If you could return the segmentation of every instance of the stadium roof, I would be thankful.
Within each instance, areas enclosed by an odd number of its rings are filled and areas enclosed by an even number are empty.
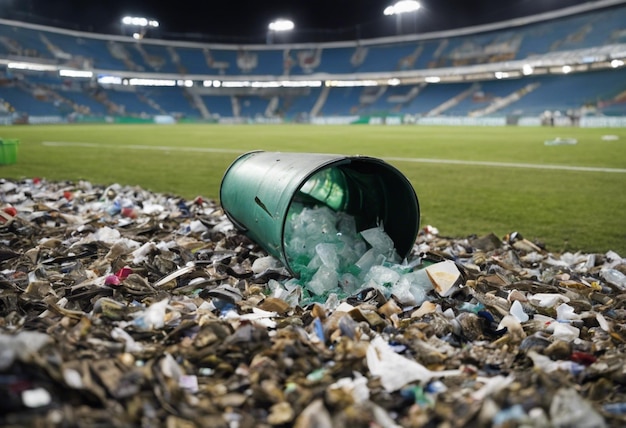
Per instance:
[[[296,30],[288,35],[288,42],[349,40],[452,29],[500,21],[530,15],[594,1],[569,0],[421,0],[422,7],[416,14],[399,17],[385,16],[382,11],[396,0],[265,0],[213,1],[181,0],[176,1],[128,0],[87,1],[83,0],[0,0],[0,17],[72,29],[112,34],[119,34],[129,30],[121,26],[120,21],[123,15],[145,16],[159,21],[160,27],[145,36],[167,39],[191,39],[218,42],[243,43],[261,43],[266,40],[268,23],[279,17],[291,19],[296,23]]]

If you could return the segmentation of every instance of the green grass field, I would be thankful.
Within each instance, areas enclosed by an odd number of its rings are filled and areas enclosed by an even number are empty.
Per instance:
[[[404,173],[412,183],[418,196],[421,210],[421,225],[432,224],[445,236],[463,237],[493,232],[500,237],[515,230],[529,239],[543,242],[551,252],[573,251],[594,252],[615,251],[626,257],[626,129],[595,129],[492,127],[253,125],[51,125],[0,128],[0,138],[20,140],[16,164],[0,166],[0,177],[17,179],[39,177],[49,180],[87,180],[93,183],[106,185],[114,183],[137,185],[150,190],[191,198],[200,195],[217,200],[223,172],[239,154],[252,150],[309,152],[367,155],[386,159]],[[557,137],[578,139],[575,145],[546,146],[543,142]],[[618,169],[612,171],[545,169],[546,165]],[[463,161],[467,163],[436,163],[401,160],[408,158]],[[484,164],[477,162],[533,164],[534,168]],[[618,135],[618,141],[603,141],[602,135]],[[45,142],[63,143],[54,145]]]

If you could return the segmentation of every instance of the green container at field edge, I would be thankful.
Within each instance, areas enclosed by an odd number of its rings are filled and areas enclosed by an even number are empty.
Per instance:
[[[291,266],[292,257],[286,252],[285,232],[289,211],[293,201],[310,205],[325,205],[335,211],[342,211],[354,217],[359,231],[382,224],[386,233],[394,242],[397,253],[402,257],[406,257],[412,249],[419,229],[419,205],[414,189],[408,180],[399,170],[379,159],[362,156],[346,156],[331,154],[289,153],[256,151],[244,154],[235,160],[225,173],[220,188],[220,201],[225,213],[234,225],[262,247],[270,254],[279,259],[294,276],[300,276]]]
[[[0,139],[0,165],[5,165],[12,164],[16,163],[17,157],[17,146],[20,141],[13,139]]]

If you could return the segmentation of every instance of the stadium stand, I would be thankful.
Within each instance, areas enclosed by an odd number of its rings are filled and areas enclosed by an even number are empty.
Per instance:
[[[537,90],[531,92],[514,103],[504,108],[502,113],[517,113],[529,116],[539,115],[546,110],[558,110],[562,112],[572,109],[576,109],[582,106],[595,106],[599,100],[606,100],[623,89],[626,78],[626,69],[606,71],[598,71],[581,74],[575,74],[564,76],[542,76],[537,78],[527,79],[539,85]]]
[[[292,91],[288,94],[280,95],[277,110],[282,116],[297,122],[303,122],[307,121],[311,113],[315,107],[317,101],[321,99],[321,94],[322,90],[319,88],[308,88],[298,91]]]
[[[216,115],[222,117],[229,117],[238,116],[238,111],[237,113],[234,103],[233,105],[234,97],[227,95],[211,95],[209,96],[202,96],[200,103],[208,112],[212,116]],[[206,112],[203,116],[207,116]]]
[[[437,33],[345,42],[290,45],[235,45],[143,39],[137,40],[124,36],[93,34],[0,19],[0,83],[1,115],[43,116],[59,121],[83,117],[128,116],[141,118],[169,114],[177,119],[255,121],[279,120],[304,121],[327,117],[352,117],[356,115],[393,115],[419,118],[452,116],[472,118],[522,116],[537,117],[547,110],[563,111],[582,110],[598,115],[623,115],[626,111],[626,2],[618,0],[599,1],[541,15],[494,24]]]
[[[156,108],[163,114],[170,114],[176,117],[199,117],[200,113],[194,106],[193,101],[189,95],[185,92],[184,88],[174,87],[149,87],[142,91],[144,96],[157,106]]]

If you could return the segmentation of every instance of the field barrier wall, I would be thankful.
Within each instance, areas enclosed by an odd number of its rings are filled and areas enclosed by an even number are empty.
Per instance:
[[[375,115],[367,116],[353,115],[349,116],[339,116],[317,117],[311,118],[307,123],[318,125],[384,125],[388,126],[399,125],[474,126],[542,126],[541,118],[533,117],[518,117],[513,121],[506,117],[482,117],[478,118],[468,117],[441,116],[437,117],[421,117],[394,115],[380,116]],[[207,120],[189,119],[177,119],[171,116],[161,116],[152,117],[102,116],[79,116],[70,118],[59,116],[18,116],[0,116],[0,126],[5,125],[30,124],[35,125],[39,124],[90,123],[139,124],[212,123],[227,124],[278,124],[286,122],[279,118],[258,118],[254,119],[238,118],[224,118]],[[587,116],[581,118],[577,126],[587,128],[626,128],[626,116]],[[571,127],[573,123],[566,117],[562,117],[555,120],[554,127]]]

